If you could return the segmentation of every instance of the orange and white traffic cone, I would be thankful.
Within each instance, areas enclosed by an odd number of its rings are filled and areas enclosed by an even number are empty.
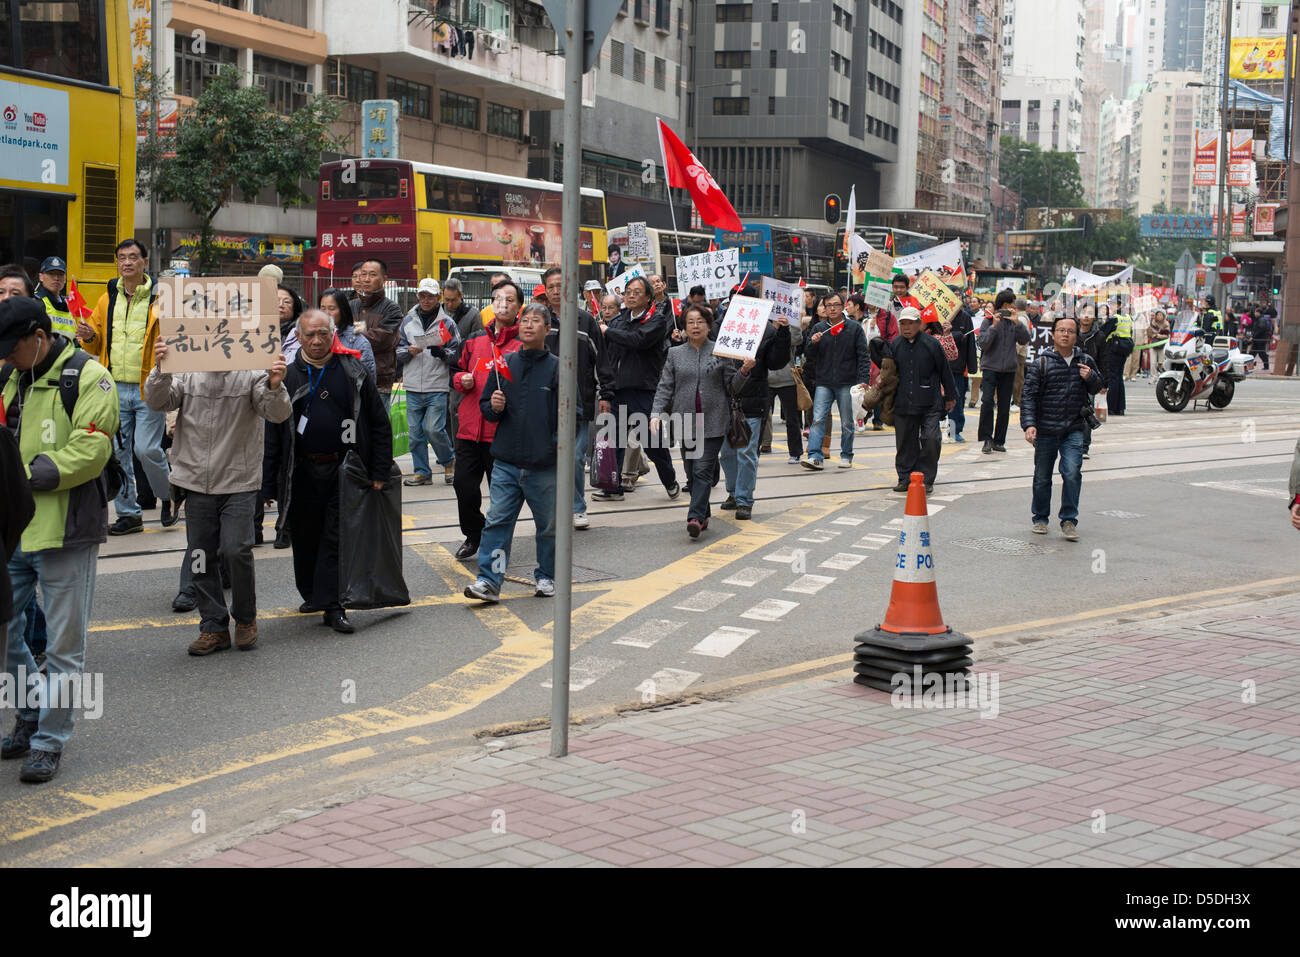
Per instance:
[[[901,683],[910,686],[927,674],[969,673],[971,640],[945,624],[938,601],[923,475],[915,471],[910,477],[903,528],[900,532],[890,602],[884,620],[871,631],[859,634],[855,655],[855,681],[882,690],[897,691]]]

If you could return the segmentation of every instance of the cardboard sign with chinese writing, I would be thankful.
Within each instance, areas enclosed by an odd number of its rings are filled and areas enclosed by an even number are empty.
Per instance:
[[[867,258],[865,266],[867,272],[870,276],[887,281],[892,279],[894,263],[894,258],[879,250],[872,248]]]
[[[275,281],[269,277],[236,277],[196,279],[176,277],[169,280],[160,280],[156,286],[160,336],[170,350],[161,370],[169,374],[210,371],[269,370],[280,353],[281,345]]]
[[[644,268],[638,263],[625,271],[615,278],[606,284],[606,290],[611,293],[621,296],[628,282],[637,277],[645,278],[647,274]]]
[[[625,259],[637,262],[646,263],[650,261],[650,254],[648,238],[646,230],[646,222],[630,222],[627,227],[627,244],[624,253]]]
[[[933,304],[942,321],[951,321],[961,306],[961,301],[940,276],[930,269],[926,269],[913,279],[909,292],[921,303],[922,307]]]
[[[774,305],[771,300],[740,296],[731,299],[720,328],[713,352],[717,356],[731,357],[743,360],[754,358],[761,341]]]
[[[678,290],[687,291],[696,285],[704,285],[706,297],[710,299],[721,299],[726,297],[741,278],[739,267],[740,248],[711,251],[691,256],[678,257],[676,261],[677,285]]]
[[[761,297],[773,303],[773,315],[783,316],[796,326],[800,323],[803,311],[802,304],[803,300],[802,291],[798,284],[785,282],[769,277],[761,277]]]

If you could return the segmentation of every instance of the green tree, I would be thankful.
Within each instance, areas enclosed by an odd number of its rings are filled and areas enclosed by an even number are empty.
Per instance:
[[[1082,181],[1077,156],[1072,153],[1042,150],[1038,145],[1004,135],[1000,142],[1001,153],[999,179],[1006,187],[1020,194],[1023,208],[1046,207],[1080,207],[1084,205]]]
[[[341,144],[330,130],[339,113],[337,104],[324,95],[315,96],[306,106],[285,117],[271,110],[264,91],[256,87],[239,87],[235,69],[227,68],[208,82],[197,100],[183,111],[174,134],[160,144],[159,153],[174,152],[173,158],[157,157],[156,187],[160,200],[185,202],[201,221],[195,275],[207,274],[214,264],[215,252],[212,246],[212,222],[236,190],[250,198],[269,186],[275,189],[285,209],[311,201],[300,185],[303,180],[316,178],[322,152],[337,150]]]

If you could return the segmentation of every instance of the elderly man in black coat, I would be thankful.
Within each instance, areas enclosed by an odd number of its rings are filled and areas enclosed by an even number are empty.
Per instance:
[[[900,334],[891,341],[888,352],[897,365],[898,385],[895,398],[894,420],[896,443],[896,470],[900,479],[893,491],[907,492],[911,471],[920,470],[923,475],[927,493],[931,491],[936,476],[941,444],[939,421],[943,412],[953,410],[958,394],[953,372],[940,343],[936,338],[921,333],[922,323],[920,311],[910,305],[901,311],[899,317]]]

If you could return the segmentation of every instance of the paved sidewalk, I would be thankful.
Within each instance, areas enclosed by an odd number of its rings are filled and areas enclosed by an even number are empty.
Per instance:
[[[1103,628],[1089,627],[976,656],[975,673],[997,673],[997,716],[969,708],[903,710],[891,706],[890,696],[850,682],[851,644],[845,641],[845,675],[729,699],[640,713],[572,733],[569,759],[549,759],[547,732],[505,739],[495,748],[376,787],[368,797],[303,818],[197,862],[201,866],[716,866],[934,865],[1223,866],[1300,863],[1300,595]]]

